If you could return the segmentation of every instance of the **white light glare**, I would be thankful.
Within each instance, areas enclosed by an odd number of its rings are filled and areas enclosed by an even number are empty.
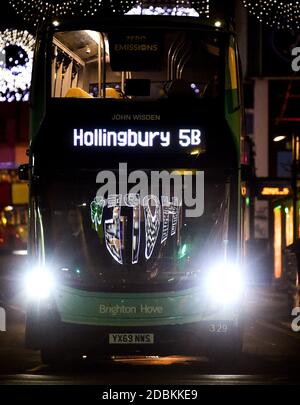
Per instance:
[[[279,135],[273,138],[274,143],[275,142],[279,142],[285,139],[287,137],[284,135]]]
[[[26,288],[27,297],[32,300],[36,300],[47,299],[50,295],[53,289],[54,285],[54,281],[52,273],[48,269],[44,268],[38,268],[33,271],[27,274],[25,282]]]
[[[15,250],[11,253],[14,255],[21,256],[26,256],[27,254],[27,250]]]
[[[244,288],[244,284],[241,269],[227,263],[224,263],[214,268],[208,273],[206,281],[206,290],[210,298],[213,300],[223,304],[229,304],[235,302],[241,298]]]

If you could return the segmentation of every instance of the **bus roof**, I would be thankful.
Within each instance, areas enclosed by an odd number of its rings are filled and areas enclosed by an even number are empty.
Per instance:
[[[156,16],[142,15],[126,15],[122,16],[92,16],[81,18],[76,17],[68,18],[61,18],[43,22],[38,31],[54,31],[75,30],[86,29],[88,25],[90,30],[111,29],[114,27],[121,28],[140,28],[155,29],[159,28],[170,29],[178,27],[182,29],[200,29],[206,31],[211,31],[235,34],[232,22],[219,19],[215,19],[196,17],[168,16],[154,15]]]

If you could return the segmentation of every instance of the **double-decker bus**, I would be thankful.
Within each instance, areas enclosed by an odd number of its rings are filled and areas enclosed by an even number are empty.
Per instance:
[[[32,86],[30,165],[21,167],[20,174],[23,179],[28,175],[30,187],[29,271],[26,280],[28,299],[26,342],[29,347],[41,350],[43,361],[49,363],[61,361],[67,356],[138,354],[160,355],[185,353],[236,356],[241,349],[242,336],[240,318],[242,291],[243,226],[242,219],[240,150],[243,110],[241,98],[236,36],[231,26],[225,22],[193,17],[126,15],[116,17],[58,20],[40,30],[37,37]]]

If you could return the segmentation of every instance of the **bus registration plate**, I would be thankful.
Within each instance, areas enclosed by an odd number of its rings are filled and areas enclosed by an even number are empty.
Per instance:
[[[153,344],[154,342],[154,334],[148,333],[121,333],[123,334],[116,333],[113,333],[109,334],[109,344]]]

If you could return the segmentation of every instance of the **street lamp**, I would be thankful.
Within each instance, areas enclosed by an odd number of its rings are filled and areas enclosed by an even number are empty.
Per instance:
[[[273,139],[274,142],[279,142],[285,139],[287,137],[284,135],[277,135],[279,136],[275,136]]]

